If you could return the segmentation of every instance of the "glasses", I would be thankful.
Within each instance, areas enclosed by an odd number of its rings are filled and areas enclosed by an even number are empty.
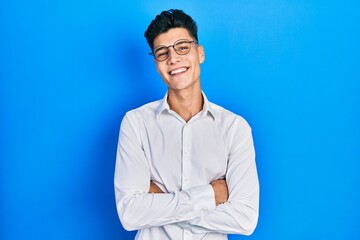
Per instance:
[[[163,45],[158,46],[152,51],[154,52],[149,53],[149,55],[153,55],[156,60],[159,61],[164,61],[169,58],[170,52],[170,47],[173,47],[174,51],[179,55],[185,55],[189,53],[191,49],[191,43],[193,43],[197,44],[197,42],[193,40],[192,41],[184,39],[179,39],[181,40],[178,40],[172,45],[167,46]]]

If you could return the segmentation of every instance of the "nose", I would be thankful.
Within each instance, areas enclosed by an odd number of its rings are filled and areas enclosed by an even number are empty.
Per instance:
[[[176,52],[173,47],[170,47],[169,50],[169,56],[167,60],[169,64],[173,64],[180,61],[181,60],[181,56],[178,54]]]

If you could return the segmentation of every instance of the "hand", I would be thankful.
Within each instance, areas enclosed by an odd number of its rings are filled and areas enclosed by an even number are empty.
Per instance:
[[[219,180],[215,180],[210,183],[213,188],[215,194],[215,198],[216,206],[220,204],[225,203],[228,199],[228,190],[227,185],[225,179],[217,179]]]
[[[161,189],[152,181],[150,181],[150,186],[149,193],[163,193]]]

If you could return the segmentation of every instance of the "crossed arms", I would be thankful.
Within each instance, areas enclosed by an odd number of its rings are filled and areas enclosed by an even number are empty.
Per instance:
[[[216,206],[220,204],[225,203],[228,199],[228,191],[226,183],[227,182],[223,179],[217,179],[219,180],[215,180],[210,183],[213,188]],[[165,193],[152,181],[150,181],[150,186],[149,193]]]
[[[249,235],[253,232],[256,226],[258,217],[259,189],[251,130],[245,121],[238,121],[239,126],[235,127],[231,137],[235,139],[229,155],[228,164],[225,180],[216,180],[204,185],[185,190],[166,193],[151,180],[149,165],[141,146],[139,137],[134,129],[138,128],[137,121],[126,116],[122,123],[118,148],[114,182],[117,208],[120,219],[124,228],[128,230],[135,230],[174,224],[187,229],[195,233],[217,232],[227,234],[231,233]]]

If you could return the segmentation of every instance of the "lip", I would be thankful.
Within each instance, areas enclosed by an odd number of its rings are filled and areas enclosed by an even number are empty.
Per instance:
[[[181,67],[175,68],[170,70],[168,73],[170,76],[177,76],[187,72],[190,67],[183,66]],[[174,73],[172,75],[172,72],[176,72]]]

